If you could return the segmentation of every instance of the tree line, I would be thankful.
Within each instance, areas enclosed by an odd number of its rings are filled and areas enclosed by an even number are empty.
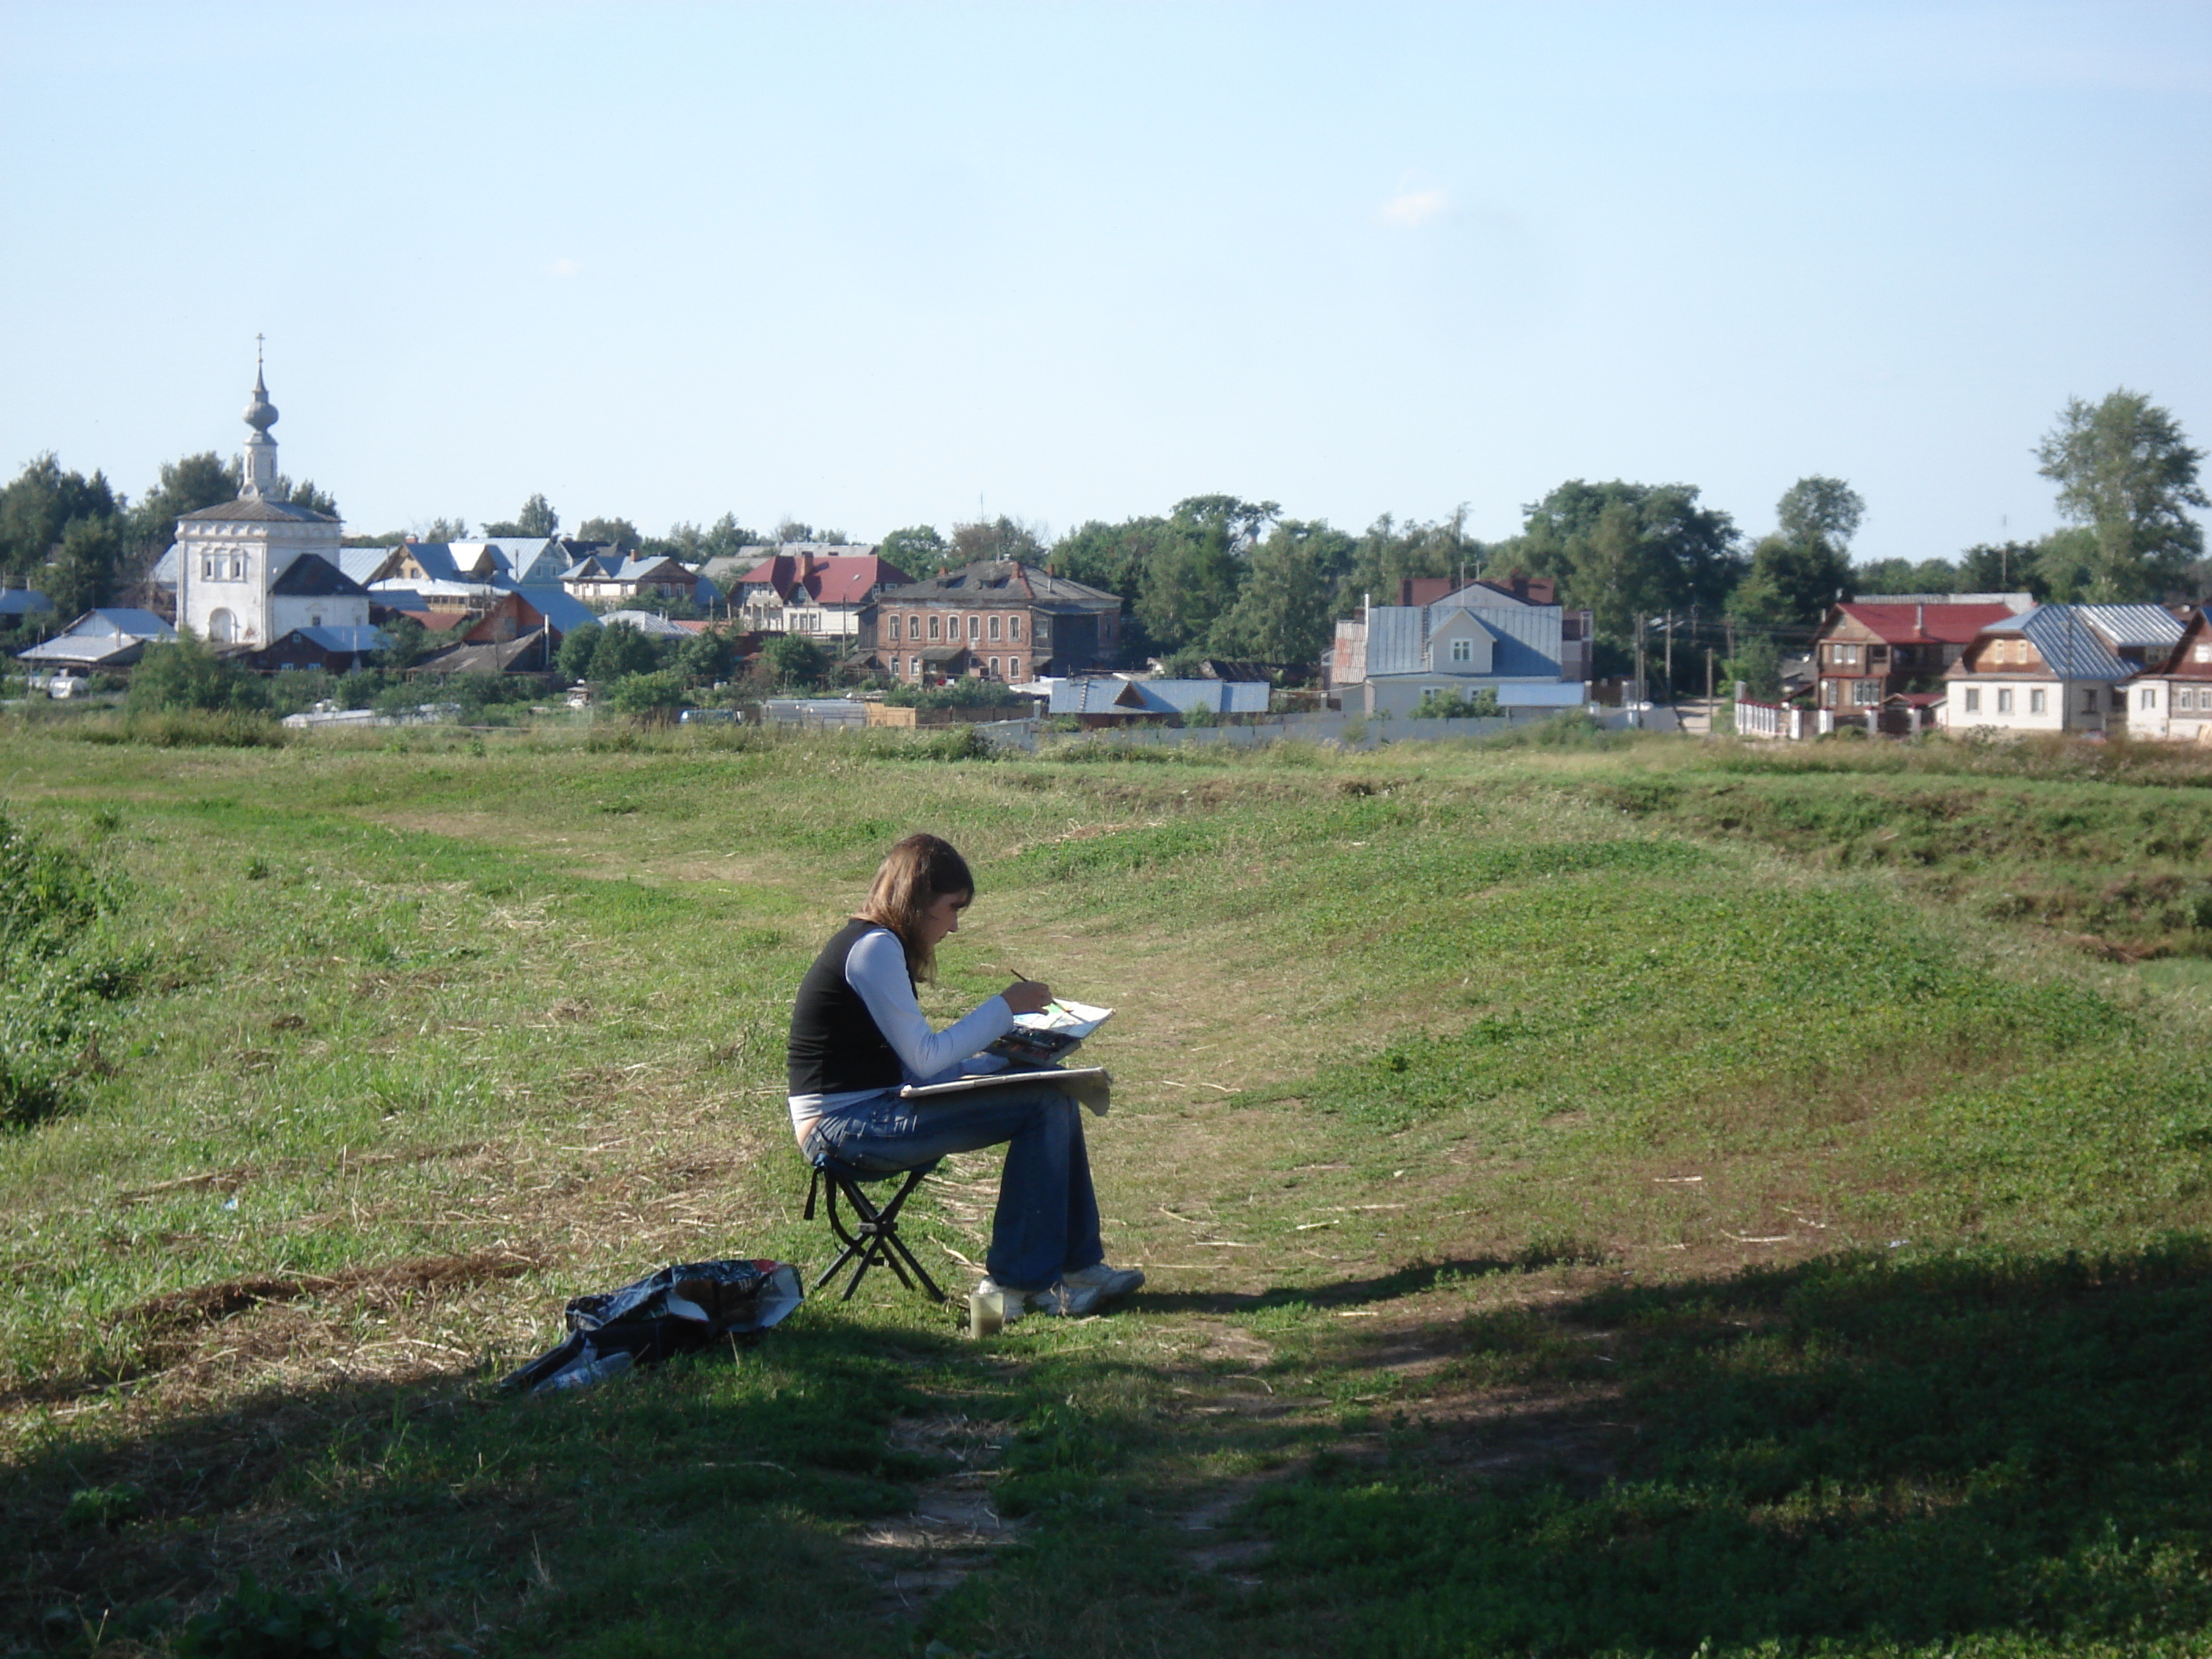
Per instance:
[[[2201,598],[2212,584],[2201,527],[2187,509],[2208,506],[2195,450],[2170,412],[2124,387],[2096,402],[2072,398],[2034,451],[2041,475],[2053,482],[2063,527],[2037,541],[1975,546],[1954,557],[1854,565],[1850,554],[1866,504],[1844,480],[1815,474],[1797,480],[1775,504],[1773,529],[1752,538],[1690,484],[1569,480],[1525,507],[1518,534],[1488,543],[1467,534],[1464,508],[1433,522],[1382,515],[1358,534],[1285,514],[1279,503],[1215,494],[1186,498],[1164,514],[1085,523],[1050,541],[1041,526],[1009,516],[955,525],[949,538],[927,524],[893,530],[878,545],[882,557],[918,578],[982,559],[1024,559],[1123,599],[1130,652],[1183,665],[1201,655],[1305,665],[1327,652],[1336,620],[1356,614],[1366,599],[1394,603],[1405,577],[1551,576],[1565,605],[1593,612],[1597,672],[1624,672],[1662,617],[1670,641],[1686,644],[1674,671],[1686,684],[1702,678],[1701,647],[1714,645],[1762,680],[1772,653],[1806,642],[1830,604],[1856,592],[2025,591],[2043,600],[2114,602]],[[176,514],[235,497],[239,469],[209,453],[162,466],[156,483],[132,506],[96,471],[88,480],[42,455],[0,492],[0,568],[13,584],[44,587],[64,617],[104,601],[148,569],[173,537]],[[684,522],[650,539],[623,517],[586,519],[578,538],[694,563],[759,544],[845,541],[842,532],[787,519],[763,535],[726,514],[709,526]],[[544,494],[532,495],[513,520],[483,524],[478,535],[554,536],[562,520]],[[313,484],[279,479],[279,496],[335,514],[336,503]],[[414,532],[422,540],[466,539],[466,522],[438,519]],[[382,545],[404,536],[349,538]]]

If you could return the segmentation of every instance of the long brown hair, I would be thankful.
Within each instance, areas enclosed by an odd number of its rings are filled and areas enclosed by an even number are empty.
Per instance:
[[[909,975],[918,982],[933,981],[934,975],[934,947],[922,945],[920,924],[934,901],[950,893],[973,895],[975,883],[963,856],[944,839],[927,833],[915,833],[896,842],[878,869],[867,901],[858,914],[859,919],[888,928],[902,940]]]

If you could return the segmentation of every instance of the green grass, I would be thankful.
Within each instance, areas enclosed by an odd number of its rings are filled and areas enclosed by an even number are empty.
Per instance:
[[[2114,747],[2085,778],[2043,750],[1827,745],[1782,757],[1681,744],[975,758],[931,738],[406,730],[250,747],[46,720],[3,727],[9,811],[94,905],[101,959],[131,963],[49,1054],[52,1096],[0,1139],[5,1490],[0,1626],[23,1652],[161,1652],[250,1572],[288,1596],[357,1595],[398,1612],[401,1653],[761,1654],[1551,1653],[2197,1651],[2212,1638],[2212,1508],[2203,1475],[2212,1116],[2201,927],[2152,892],[2191,872],[2212,823],[2202,763]],[[515,1401],[489,1384],[555,1339],[561,1301],[686,1256],[823,1258],[780,1100],[789,991],[891,838],[921,826],[962,844],[983,885],[925,1001],[942,1018],[994,988],[1007,958],[1119,1013],[1094,1049],[1118,1078],[1114,1115],[1089,1128],[1114,1255],[1146,1267],[1147,1290],[1112,1318],[1025,1323],[987,1346],[891,1286],[809,1305],[764,1339],[568,1400]],[[980,1251],[994,1164],[957,1159],[913,1214],[920,1249],[955,1282]]]

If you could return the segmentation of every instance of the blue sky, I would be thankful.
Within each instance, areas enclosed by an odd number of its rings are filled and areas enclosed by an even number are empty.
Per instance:
[[[1436,519],[1464,501],[1475,534],[1512,533],[1522,506],[1571,477],[1692,483],[1754,534],[1798,476],[1845,477],[1868,501],[1859,556],[1926,558],[2054,522],[2031,450],[2068,395],[2142,389],[2212,446],[2212,7],[2199,5],[385,5],[24,4],[0,2],[0,468],[48,450],[137,494],[177,454],[238,449],[256,332],[265,332],[284,467],[331,490],[356,530],[507,516],[538,489],[574,524],[619,513],[652,533],[731,510],[756,527],[791,514],[869,538],[901,525],[1010,513],[1060,530],[1228,491],[1357,529],[1381,513]]]

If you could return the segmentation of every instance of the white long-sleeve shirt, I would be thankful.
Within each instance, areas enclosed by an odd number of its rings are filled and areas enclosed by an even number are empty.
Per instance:
[[[878,927],[864,934],[848,952],[843,977],[860,996],[872,1019],[899,1059],[908,1083],[925,1082],[962,1070],[996,1070],[1003,1062],[963,1067],[995,1040],[1014,1028],[1014,1014],[1002,997],[995,995],[943,1031],[933,1030],[920,1007],[907,968],[902,944],[889,929]],[[795,1133],[802,1139],[821,1113],[875,1097],[881,1091],[860,1091],[787,1097]]]

